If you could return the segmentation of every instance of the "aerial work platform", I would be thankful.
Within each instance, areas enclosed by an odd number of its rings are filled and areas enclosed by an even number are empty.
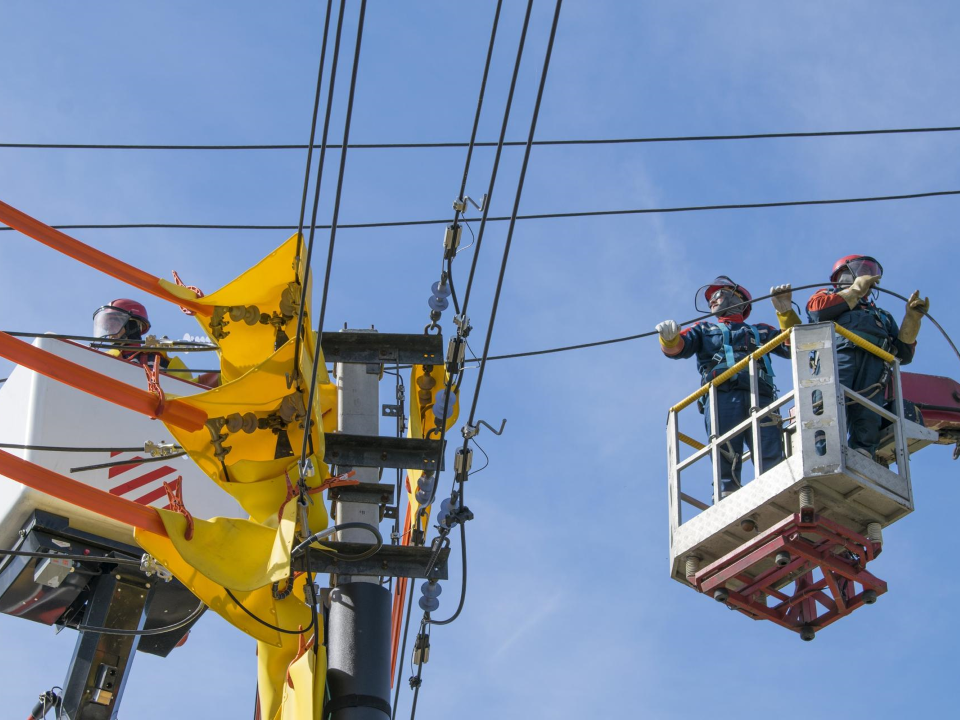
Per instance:
[[[769,619],[812,640],[813,633],[885,593],[887,585],[864,569],[882,549],[882,530],[914,510],[909,464],[909,452],[939,440],[938,432],[906,418],[898,360],[856,336],[857,345],[884,358],[891,365],[889,401],[880,392],[870,400],[841,385],[837,377],[836,335],[850,333],[829,323],[797,326],[784,332],[670,410],[667,421],[671,576],[756,619]],[[745,431],[752,434],[754,450],[759,448],[760,424],[774,422],[782,427],[785,459],[761,473],[754,462],[754,477],[737,491],[720,500],[719,456],[727,440]],[[722,383],[742,371],[750,372],[751,416],[728,431],[700,443],[680,430],[680,412],[704,395],[710,397],[705,411],[713,413],[711,427],[718,428],[715,397]],[[847,446],[846,405],[856,401],[882,416],[889,440],[878,462]],[[784,341],[792,347],[792,388],[764,407],[759,406],[758,360]],[[709,482],[709,496],[703,496]]]

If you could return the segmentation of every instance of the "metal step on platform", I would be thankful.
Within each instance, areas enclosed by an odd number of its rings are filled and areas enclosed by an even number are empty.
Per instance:
[[[325,448],[324,461],[341,467],[369,467],[407,469],[429,471],[444,470],[439,440],[356,435],[341,433],[326,433],[325,438]]]
[[[321,343],[325,362],[348,363],[375,363],[392,362],[417,365],[436,365],[444,362],[442,338],[439,334],[406,334],[373,332],[369,331],[344,330],[337,332],[323,332]]]

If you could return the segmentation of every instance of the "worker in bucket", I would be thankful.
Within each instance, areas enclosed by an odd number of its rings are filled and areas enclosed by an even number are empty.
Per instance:
[[[675,321],[667,320],[657,325],[662,352],[672,359],[696,357],[701,380],[705,384],[776,336],[779,332],[771,325],[746,323],[752,309],[752,297],[748,291],[726,276],[719,276],[702,290],[717,323],[701,322],[681,330]],[[719,436],[750,416],[751,402],[749,372],[744,370],[716,388],[718,427],[711,433],[711,413],[706,395],[700,399],[699,408],[704,415],[707,434]],[[722,444],[720,451],[720,499],[740,489],[741,463],[744,441],[753,452],[752,434],[749,428]],[[760,418],[760,473],[768,470],[783,460],[782,435],[779,415],[770,413]],[[772,366],[768,353],[758,363],[758,408],[768,406],[777,396]],[[771,353],[790,358],[789,346],[779,345]],[[752,452],[756,464],[757,454]]]
[[[889,312],[878,307],[871,297],[871,292],[879,283],[884,270],[876,259],[863,255],[847,255],[834,264],[831,276],[832,289],[819,289],[807,302],[807,315],[811,322],[832,321],[897,357],[903,366],[913,360],[922,317],[929,309],[929,298],[921,299],[917,290],[908,299],[906,313],[899,327]],[[836,340],[839,383],[882,406],[889,370],[885,361],[838,335]],[[882,418],[861,404],[848,400],[845,405],[850,448],[874,459],[879,441]]]
[[[106,352],[111,355],[128,361],[139,362],[142,358],[149,362],[158,361],[163,372],[185,380],[193,381],[193,377],[179,357],[170,358],[162,349],[144,346],[145,335],[151,327],[147,311],[144,305],[134,300],[121,297],[101,307],[93,315],[93,336],[105,340],[118,341],[117,346]],[[203,385],[212,386],[217,385],[217,374],[206,373],[197,380]]]

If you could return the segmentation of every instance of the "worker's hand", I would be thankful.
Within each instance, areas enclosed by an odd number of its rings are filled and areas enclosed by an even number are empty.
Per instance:
[[[788,283],[771,287],[770,292],[772,296],[771,301],[777,313],[782,314],[787,314],[792,308],[792,285]]]
[[[920,328],[922,316],[928,312],[929,308],[929,298],[920,299],[919,291],[915,291],[910,297],[907,302],[907,307],[905,315],[900,327],[898,338],[905,343],[910,344],[916,342]]]
[[[918,318],[927,313],[930,305],[929,298],[920,299],[918,289],[910,297],[907,302],[907,315],[913,315]]]
[[[665,346],[671,346],[675,344],[679,335],[679,326],[674,320],[666,320],[656,325],[656,329],[659,334],[661,343]]]
[[[857,303],[871,291],[874,286],[879,284],[881,276],[876,275],[874,276],[860,276],[854,279],[853,283],[849,287],[839,290],[837,294],[845,299],[850,309],[856,308]]]
[[[867,295],[872,290],[874,286],[879,284],[881,276],[878,275],[874,276],[860,276],[856,278],[848,289],[859,299]]]

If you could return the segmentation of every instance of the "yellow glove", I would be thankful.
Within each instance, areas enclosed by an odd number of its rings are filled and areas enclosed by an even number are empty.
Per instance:
[[[928,298],[920,299],[918,290],[912,294],[908,300],[906,313],[900,327],[898,338],[905,343],[910,344],[916,342],[920,328],[922,316],[928,312],[930,303]]]
[[[851,310],[855,308],[860,299],[867,295],[870,292],[874,285],[878,285],[881,276],[878,275],[874,276],[863,276],[857,277],[849,287],[842,290],[838,291],[838,295],[844,298]]]

